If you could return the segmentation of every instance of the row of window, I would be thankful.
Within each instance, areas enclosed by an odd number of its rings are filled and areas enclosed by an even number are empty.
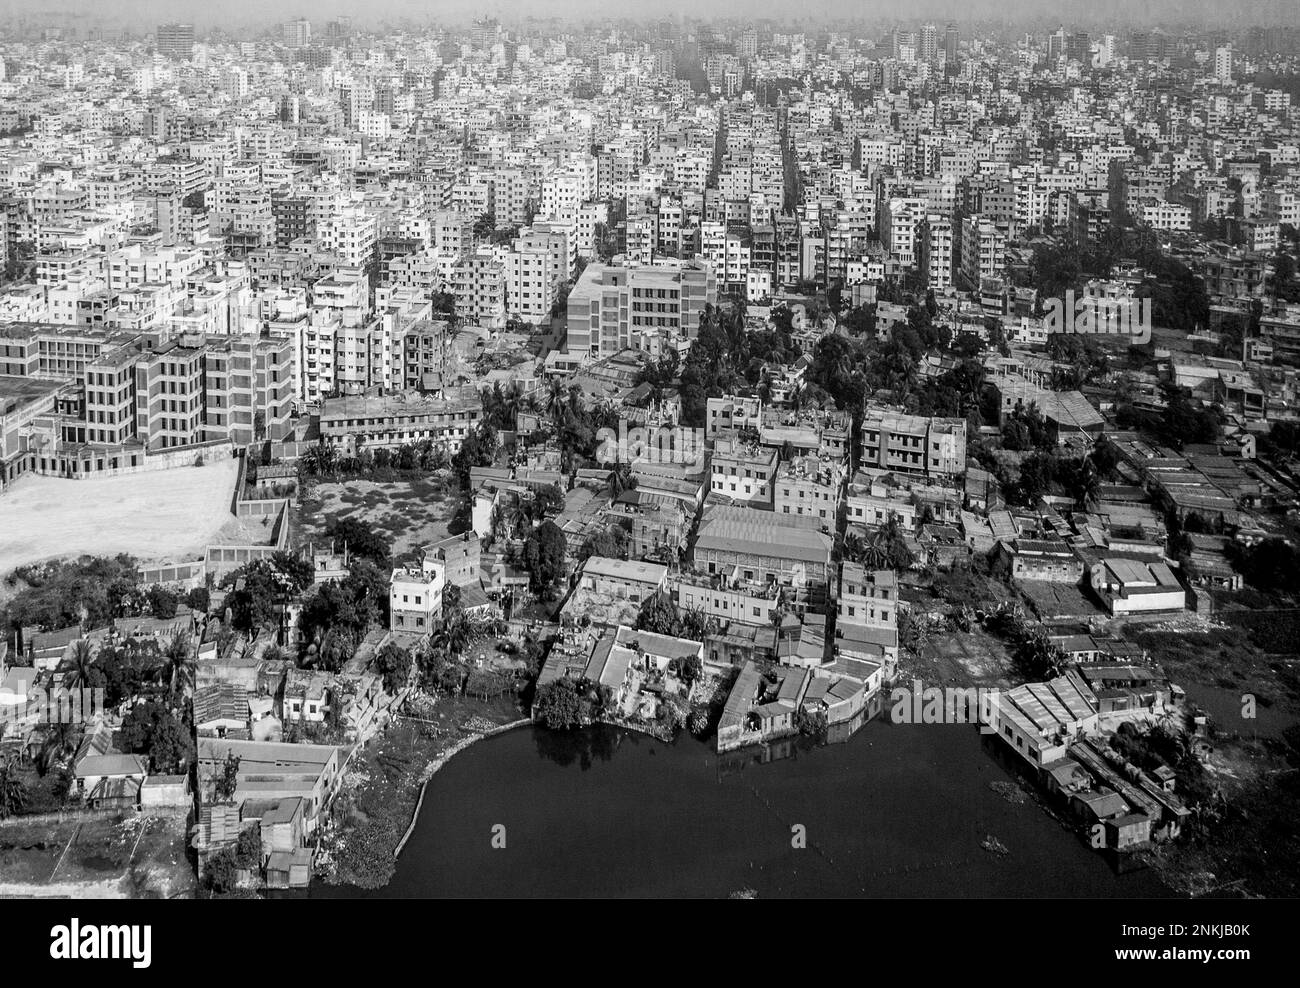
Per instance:
[[[848,617],[855,617],[857,608],[853,605],[841,605],[842,609],[846,611]],[[887,622],[890,618],[890,611],[886,609],[882,609],[879,619]],[[874,608],[871,608],[866,616],[871,620],[876,620],[876,613]]]

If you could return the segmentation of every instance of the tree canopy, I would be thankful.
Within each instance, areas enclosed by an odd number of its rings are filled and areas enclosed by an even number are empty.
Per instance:
[[[546,520],[530,534],[524,548],[524,563],[532,579],[532,586],[535,592],[548,593],[562,574],[567,542],[562,530],[552,521]]]

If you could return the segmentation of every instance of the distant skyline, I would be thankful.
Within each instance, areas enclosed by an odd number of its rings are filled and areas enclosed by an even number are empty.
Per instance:
[[[796,8],[784,0],[709,0],[693,3],[646,0],[489,0],[469,5],[455,0],[319,0],[304,4],[303,0],[167,0],[0,0],[0,27],[22,19],[51,23],[73,20],[86,26],[122,25],[137,31],[149,31],[158,23],[181,20],[205,29],[219,26],[256,28],[303,16],[321,26],[332,17],[350,15],[358,26],[372,26],[384,21],[467,23],[476,17],[493,16],[509,24],[525,18],[595,19],[618,18],[649,20],[666,17],[769,18],[789,24],[798,23],[791,10],[797,9],[809,25],[833,21],[921,22],[925,20],[1002,23],[1058,21],[1067,25],[1176,23],[1229,28],[1262,25],[1300,24],[1300,3],[1295,0],[1238,0],[1230,5],[1213,0],[1153,0],[1139,7],[1124,0],[1091,0],[1087,3],[1038,0],[916,0],[904,7],[879,0],[813,0]]]

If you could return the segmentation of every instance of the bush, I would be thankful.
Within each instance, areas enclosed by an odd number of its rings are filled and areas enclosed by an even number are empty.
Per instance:
[[[338,857],[338,866],[335,877],[337,881],[367,889],[376,889],[386,886],[396,872],[392,836],[385,827],[372,823],[364,826],[349,835]]]
[[[210,592],[207,587],[197,587],[190,590],[186,596],[186,605],[193,610],[202,613],[206,614],[210,605]]]
[[[566,729],[582,726],[582,703],[575,684],[567,679],[559,679],[544,685],[538,689],[534,701],[534,712],[549,729]]]
[[[240,869],[253,870],[260,869],[262,856],[262,846],[260,826],[256,825],[241,830],[235,849],[235,858],[236,864]]]
[[[235,890],[237,880],[238,866],[234,850],[230,848],[224,848],[211,856],[208,861],[204,873],[204,885],[211,891],[217,893],[226,893]]]
[[[710,726],[710,714],[707,706],[700,705],[694,708],[687,719],[687,728],[694,736],[703,737],[708,733]]]

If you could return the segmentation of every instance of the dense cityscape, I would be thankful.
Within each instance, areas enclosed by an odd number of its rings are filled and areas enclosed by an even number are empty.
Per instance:
[[[506,882],[466,849],[488,854],[565,825],[529,791],[627,792],[652,811],[582,822],[594,835],[513,864],[511,895],[896,895],[901,876],[943,866],[964,895],[1295,897],[1300,876],[1300,26],[709,19],[674,11],[640,20],[567,22],[495,12],[461,24],[297,16],[247,28],[76,17],[39,11],[0,24],[0,897],[211,897],[460,894],[474,882]],[[653,837],[654,805],[677,789],[752,829],[711,832],[700,809],[690,831],[707,844],[709,865],[685,860],[680,879],[621,870],[615,861]],[[838,814],[852,793],[817,790],[817,766],[851,765],[872,801],[886,756],[917,759],[914,774],[947,766],[930,794],[899,790],[869,827]],[[951,821],[926,801],[943,786],[967,787]],[[464,846],[444,862],[440,827],[464,827]],[[926,849],[886,836],[928,827]]]

